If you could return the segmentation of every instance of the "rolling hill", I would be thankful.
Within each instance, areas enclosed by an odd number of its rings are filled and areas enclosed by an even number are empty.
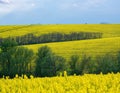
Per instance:
[[[39,44],[29,45],[23,46],[29,48],[29,49],[33,49],[36,54],[38,48],[42,46],[46,45],[52,48],[52,49],[55,53],[64,57],[68,58],[72,55],[76,54],[81,55],[83,53],[85,53],[86,55],[86,53],[91,56],[102,55],[109,52],[114,53],[116,53],[119,49],[120,51],[120,37],[116,37],[112,38],[105,38],[99,39],[85,40],[75,41],[63,42],[53,43]]]
[[[60,42],[48,43],[40,44],[28,45],[24,45],[24,47],[26,47],[30,49],[33,49],[36,54],[38,48],[44,45],[47,45],[52,48],[53,51],[58,54],[67,58],[68,58],[72,55],[76,54],[81,55],[83,53],[88,53],[86,54],[94,56],[98,55],[102,55],[109,52],[114,53],[119,50],[120,50],[120,24],[58,24],[60,25],[54,24],[50,24],[52,25],[23,25],[5,26],[0,26],[0,38],[12,37],[25,35],[29,33],[31,33],[37,36],[44,34],[56,32],[64,33],[77,32],[99,32],[103,33],[103,38],[99,39],[83,40],[74,41]]]
[[[66,24],[54,25],[50,24],[52,25],[21,25],[5,26],[0,26],[0,36],[1,38],[10,37],[20,36],[25,35],[29,33],[33,33],[35,35],[40,35],[49,33],[58,32],[64,33],[77,32],[99,32],[103,33],[103,37],[119,37],[120,35],[120,24]]]

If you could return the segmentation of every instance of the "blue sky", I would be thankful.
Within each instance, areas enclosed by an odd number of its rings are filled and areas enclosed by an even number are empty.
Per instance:
[[[0,25],[4,25],[23,24],[75,24],[90,23],[94,24],[95,23],[99,23],[103,22],[108,23],[120,23],[120,0],[0,0]]]

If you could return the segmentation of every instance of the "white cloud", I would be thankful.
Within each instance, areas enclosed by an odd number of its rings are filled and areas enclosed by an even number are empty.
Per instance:
[[[9,4],[10,2],[10,0],[0,0],[0,3],[5,4]]]
[[[109,1],[107,0],[56,0],[58,1],[54,0],[0,0],[0,17],[1,17],[7,14],[14,12],[18,12],[18,13],[22,11],[22,12],[25,11],[25,12],[27,11],[31,11],[36,8],[39,8],[40,11],[40,9],[43,10],[45,9],[45,11],[51,11],[53,8],[59,11],[59,10],[63,10],[61,11],[66,10],[87,10],[89,9],[98,7],[105,3],[105,1]]]
[[[18,0],[20,1],[16,0],[0,0],[0,17],[1,17],[12,12],[19,12],[24,11],[28,11],[35,8],[36,3],[35,1],[35,4],[33,0]]]

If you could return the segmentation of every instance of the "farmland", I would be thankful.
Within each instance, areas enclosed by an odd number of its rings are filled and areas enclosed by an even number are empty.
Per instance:
[[[39,47],[46,45],[50,47],[53,51],[54,52],[58,55],[62,56],[68,59],[70,58],[70,56],[75,54],[80,55],[85,53],[86,54],[93,57],[99,55],[103,55],[107,53],[116,54],[120,49],[120,24],[62,24],[56,25],[58,24],[41,25],[35,24],[37,25],[22,25],[4,26],[0,26],[0,38],[13,37],[26,35],[30,33],[31,33],[36,36],[39,36],[45,34],[53,33],[58,32],[63,33],[80,32],[99,32],[103,34],[102,38],[94,39],[80,40],[76,40],[60,42],[42,43],[43,44],[20,45],[26,47],[29,49],[32,49],[34,52],[36,54]],[[24,42],[24,37],[23,40]]]
[[[76,53],[80,55],[82,53],[86,53],[90,55],[99,55],[109,52],[113,52],[113,53],[119,50],[120,48],[120,25],[118,24],[84,24],[75,24],[55,25],[49,24],[51,25],[23,25],[5,26],[0,26],[0,36],[1,38],[10,37],[8,36],[12,37],[25,35],[31,33],[37,36],[44,34],[56,32],[64,33],[77,32],[99,32],[103,33],[103,37],[102,39],[84,40],[64,42],[48,43],[42,44],[38,44],[26,46],[24,46],[30,48],[28,49],[33,49],[36,54],[37,49],[41,46],[46,45],[50,46],[54,52],[65,57],[69,58],[71,54],[76,54]]]
[[[18,41],[24,42],[15,46],[13,45],[17,43],[12,42],[13,46],[11,48],[11,45],[7,47],[3,45],[9,44],[9,42],[1,43],[2,46],[0,52],[0,77],[1,75],[0,84],[0,93],[103,93],[120,93],[120,64],[120,24],[63,24],[55,25],[52,24],[48,25],[22,25],[4,26],[0,26],[0,40],[6,40],[4,39],[10,37],[13,39],[19,37]],[[34,35],[32,39],[34,40],[41,39],[37,36],[45,36],[40,38],[46,39],[45,35],[50,36],[54,35],[49,33],[59,33],[59,37],[63,34],[63,36],[70,36],[73,34],[68,34],[73,32],[77,33],[76,36],[78,36],[78,32],[89,33],[97,32],[102,33],[102,37],[98,38],[90,38],[78,40],[78,39],[69,39],[63,38],[59,41],[56,37],[56,39],[47,37],[49,42],[30,43],[31,38],[26,35]],[[30,42],[26,44],[25,42]],[[85,54],[86,56],[82,56]],[[75,37],[75,35],[72,36]],[[81,34],[84,35],[86,34]],[[43,41],[45,40],[40,40]]]
[[[82,76],[70,76],[64,75],[64,77],[60,76],[49,78],[48,77],[42,78],[33,78],[33,76],[31,76],[31,79],[29,79],[25,76],[21,77],[16,76],[16,78],[12,79],[0,79],[0,93],[103,93],[119,93],[120,91],[120,81],[119,76],[120,78],[120,73],[115,74],[111,73],[111,74],[104,75],[102,74],[98,75],[92,74],[90,75],[86,74]]]
[[[8,36],[12,37],[25,35],[29,33],[33,33],[33,34],[38,36],[39,35],[50,33],[55,32],[67,33],[74,32],[99,32],[103,33],[103,37],[116,37],[120,36],[120,25],[118,24],[100,24],[102,25],[98,24],[69,24],[71,25],[66,24],[62,25],[63,24],[59,25],[54,25],[50,24],[52,25],[18,25],[14,26],[16,25],[12,26],[0,26],[0,37],[4,38],[6,37],[10,37]]]
[[[88,40],[72,41],[67,42],[51,43],[41,44],[29,45],[23,46],[28,48],[34,50],[35,54],[36,53],[39,47],[46,45],[52,48],[52,49],[55,53],[65,57],[65,58],[69,58],[71,55],[76,54],[81,55],[83,53],[87,53],[89,55],[94,56],[99,55],[103,55],[103,54],[111,52],[112,53],[116,53],[119,49],[120,51],[120,37],[116,37],[112,38],[108,38],[96,39]]]

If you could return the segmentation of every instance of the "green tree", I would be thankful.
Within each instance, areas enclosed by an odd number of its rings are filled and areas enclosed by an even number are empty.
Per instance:
[[[78,74],[78,72],[76,68],[76,66],[80,60],[79,61],[79,56],[77,55],[72,55],[70,58],[70,63],[69,61],[70,67],[70,73],[71,75],[76,74]]]
[[[10,49],[18,45],[16,41],[10,38],[9,39],[5,39],[1,42],[0,49],[1,47],[1,52],[6,52]]]
[[[118,70],[120,73],[120,50],[117,55],[118,66]]]
[[[69,65],[66,61],[66,59],[61,56],[58,56],[54,54],[52,58],[53,64],[53,73],[54,71],[53,75],[58,75],[62,72],[66,71],[69,72]]]
[[[16,76],[14,75],[16,74],[20,74],[18,75],[24,74],[28,74],[28,73],[30,69],[29,70],[29,65],[33,57],[33,51],[23,47],[16,47],[16,43],[17,44],[15,41],[9,40],[7,41],[6,39],[3,43],[2,41],[1,50],[2,50],[0,54],[0,58],[1,70],[1,74],[4,75],[8,75],[12,77]]]
[[[62,57],[56,55],[52,52],[51,48],[48,47],[48,46],[44,46],[38,49],[38,50],[36,62],[36,66],[35,75],[38,76],[44,77],[45,76],[54,76],[59,72],[67,69],[64,68],[66,68],[65,61],[66,60]]]
[[[13,49],[12,49],[8,51],[8,53],[10,56],[10,67],[9,71],[10,75],[14,76],[16,74],[20,75],[25,74],[32,74],[30,73],[31,71],[30,66],[33,58],[33,54],[34,54],[32,50],[22,47],[18,47]]]
[[[10,55],[8,53],[9,50],[16,47],[14,46],[17,46],[17,42],[16,42],[13,40],[9,38],[10,39],[5,39],[1,42],[0,49],[1,49],[0,56],[0,64],[2,68],[1,69],[1,73],[5,73],[3,74],[6,75],[9,73],[10,65]]]
[[[91,59],[91,57],[86,55],[87,54],[83,54],[82,56],[81,54],[81,58],[79,63],[78,63],[76,68],[78,72],[78,74],[84,74],[89,72],[88,69],[88,64],[90,63]]]
[[[118,64],[114,56],[115,55],[113,55],[109,53],[108,53],[103,56],[98,56],[96,59],[97,64],[98,62],[97,73],[100,73],[101,72],[105,74],[111,72],[115,72],[116,73],[118,68],[117,64],[118,66]]]

